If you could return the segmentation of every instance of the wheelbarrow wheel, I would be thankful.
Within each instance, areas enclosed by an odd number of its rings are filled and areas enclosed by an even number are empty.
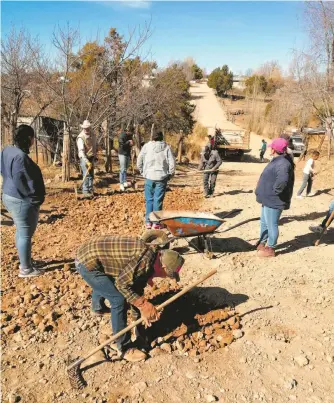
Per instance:
[[[170,242],[167,234],[162,230],[149,230],[145,231],[141,238],[145,243],[155,245],[161,245],[161,249],[168,249],[170,245]]]

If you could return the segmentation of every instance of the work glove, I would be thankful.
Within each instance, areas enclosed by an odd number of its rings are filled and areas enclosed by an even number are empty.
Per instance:
[[[86,161],[86,166],[88,170],[88,171],[92,171],[91,170],[93,166],[92,162],[88,161],[87,163]]]
[[[152,322],[158,321],[160,317],[160,313],[157,310],[154,305],[149,302],[143,297],[140,297],[131,303],[139,309],[144,322],[145,327],[150,327]]]

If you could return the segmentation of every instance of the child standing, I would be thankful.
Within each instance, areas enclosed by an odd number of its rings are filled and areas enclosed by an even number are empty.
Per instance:
[[[313,177],[315,173],[315,161],[319,159],[320,153],[317,151],[313,151],[311,154],[311,158],[308,159],[303,170],[303,179],[302,184],[297,194],[297,199],[301,199],[303,198],[302,194],[305,188],[307,187],[306,194],[306,196],[311,196],[315,194],[311,193],[311,192],[313,181]]]
[[[262,145],[260,151],[260,161],[263,162],[264,160],[264,155],[266,151],[267,147],[267,143],[263,138],[262,143]]]

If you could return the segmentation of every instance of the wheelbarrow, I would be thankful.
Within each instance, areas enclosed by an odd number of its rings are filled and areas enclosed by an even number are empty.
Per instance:
[[[213,254],[210,235],[211,235],[221,226],[224,221],[220,218],[213,214],[204,212],[186,211],[155,211],[150,214],[149,218],[151,222],[157,222],[168,229],[170,236],[163,231],[155,230],[150,230],[145,232],[142,238],[146,243],[153,243],[164,247],[174,240],[180,238],[184,238],[188,243],[191,246],[211,259]],[[193,238],[197,237],[198,242],[196,247],[193,243],[191,244],[188,238]]]

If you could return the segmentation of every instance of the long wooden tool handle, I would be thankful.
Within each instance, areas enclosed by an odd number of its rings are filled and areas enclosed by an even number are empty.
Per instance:
[[[90,170],[87,169],[82,181],[79,187],[79,189],[81,189],[90,171]]]
[[[319,238],[315,243],[315,246],[318,246],[319,245],[323,235],[324,235],[324,234],[326,230],[334,219],[334,211],[333,211],[327,221],[323,229]]]
[[[121,336],[129,331],[136,326],[143,322],[143,318],[140,318],[119,332],[97,347],[92,350],[83,357],[79,359],[66,368],[69,370],[79,365],[88,358],[100,350],[107,345],[113,342]],[[157,310],[161,310],[165,307],[179,298],[196,286],[215,274],[216,274],[217,270],[216,269],[211,271],[201,278],[197,280],[187,287],[182,290],[172,297],[167,300],[163,303],[157,307]]]

